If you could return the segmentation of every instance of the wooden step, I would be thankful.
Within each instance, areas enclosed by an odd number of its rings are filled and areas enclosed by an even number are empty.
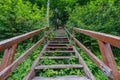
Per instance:
[[[89,79],[85,76],[82,76],[72,75],[70,76],[63,76],[51,77],[35,77],[31,80],[91,80]]]
[[[64,42],[69,42],[69,40],[51,40],[52,42],[55,41],[61,42],[66,41]]]
[[[71,44],[48,44],[48,46],[69,46]]]
[[[67,38],[54,38],[51,40],[59,40],[57,41],[62,40],[70,40]]]
[[[54,59],[68,59],[76,56],[46,56],[48,57],[47,58]],[[46,58],[47,57],[40,57],[42,58],[40,59]]]
[[[71,45],[69,46],[56,46],[58,45],[54,46],[49,46],[51,45],[47,46],[48,47],[54,47],[52,48],[56,47],[60,47],[58,48],[65,47],[63,48],[67,47],[65,48],[69,47],[68,48],[73,47]]]
[[[76,53],[73,51],[44,51],[44,53]]]
[[[54,38],[51,40],[68,40],[68,38]]]
[[[63,39],[69,39],[66,37],[54,37],[54,39],[60,39],[58,38]]]
[[[65,41],[67,42],[62,42],[57,41],[53,42],[49,42],[49,44],[69,44],[69,42]]]
[[[63,47],[59,46],[49,46],[46,48],[51,49],[57,49],[55,48],[60,49],[73,49],[73,47],[71,46],[61,46]]]
[[[82,69],[83,67],[83,65],[77,64],[72,65],[74,64],[58,64],[56,65],[40,65],[35,67],[35,70],[46,69],[56,69],[69,68],[78,68]]]
[[[57,42],[66,42],[66,43],[70,41],[48,41],[50,42],[54,42],[52,43]]]

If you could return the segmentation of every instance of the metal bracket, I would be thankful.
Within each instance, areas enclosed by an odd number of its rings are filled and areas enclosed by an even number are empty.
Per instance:
[[[107,77],[112,78],[113,78],[112,73],[112,71],[105,66],[102,66],[101,64],[101,68],[105,75],[106,73]]]

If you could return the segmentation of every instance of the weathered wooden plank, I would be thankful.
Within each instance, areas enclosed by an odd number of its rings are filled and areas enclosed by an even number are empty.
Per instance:
[[[22,35],[11,38],[0,42],[0,51],[2,51],[7,48],[11,47],[13,45],[25,40],[41,32],[41,31],[48,30],[50,28],[48,27],[45,28],[36,30]]]
[[[87,77],[91,80],[97,80],[95,78],[87,66],[85,62],[82,58],[79,53],[74,46],[75,55],[76,54],[79,60],[79,63],[83,65],[83,68]]]
[[[70,76],[60,76],[47,78],[43,77],[35,77],[31,80],[91,80],[89,79],[85,76],[80,76],[72,75]]]
[[[46,56],[48,57],[47,58],[54,59],[68,59],[76,56]],[[46,58],[47,57],[40,57],[42,58],[40,59]]]
[[[48,45],[44,46],[44,47],[37,58],[34,62],[32,66],[30,71],[28,73],[23,79],[24,80],[31,80],[35,75],[35,69],[34,69],[38,64],[39,61],[43,55],[44,52],[47,46]]]
[[[45,51],[45,53],[76,53],[73,51]]]
[[[70,64],[72,65],[68,64],[58,64],[56,65],[40,65],[35,67],[36,70],[43,69],[55,69],[68,68],[81,68],[82,70],[83,66],[79,64]]]
[[[116,62],[115,62],[113,54],[109,43],[106,43],[98,40],[99,46],[103,60],[104,63],[111,68],[112,71],[113,79],[116,80],[120,79],[120,77],[117,67]],[[108,76],[112,77],[111,76],[111,75],[108,74]]]
[[[54,37],[54,39],[69,39],[66,37]]]
[[[50,40],[53,42],[69,42],[69,40]]]
[[[78,28],[75,28],[74,26],[73,30],[74,30],[81,33],[95,38],[101,41],[109,43],[112,45],[117,47],[120,48],[120,37],[119,36],[115,36],[103,33],[96,32],[94,31],[86,30]]]
[[[7,48],[4,53],[4,55],[2,59],[2,61],[0,65],[0,71],[1,71],[13,62],[14,58],[14,55],[16,51],[17,44],[13,45],[11,48]]]
[[[69,44],[69,42],[49,42],[49,44]]]
[[[4,80],[9,76],[12,71],[16,69],[16,67],[26,59],[37,46],[44,41],[44,38],[43,38],[40,40],[34,45],[23,54],[16,60],[10,65],[0,72],[0,80]]]
[[[47,46],[50,47],[60,47],[58,48],[63,47],[69,47],[67,48],[73,47],[71,45],[67,46],[57,46],[53,45],[55,46]]]
[[[59,42],[66,42],[66,43],[70,41],[50,41],[48,41],[52,43],[53,42],[53,43],[56,42],[56,43]]]
[[[52,48],[53,49],[57,49],[55,48],[60,49],[73,49],[73,47],[71,46],[62,46],[64,47],[58,46],[49,46],[46,48],[51,49]]]
[[[88,49],[81,43],[75,38],[73,38],[74,42],[87,54],[90,58],[91,60],[92,58],[92,61],[105,73],[108,77],[107,73],[111,74],[112,72],[112,71],[106,64],[101,61]]]
[[[66,46],[71,44],[48,44],[48,46]]]

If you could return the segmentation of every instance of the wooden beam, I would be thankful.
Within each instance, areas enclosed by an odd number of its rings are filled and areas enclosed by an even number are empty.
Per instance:
[[[6,49],[7,48],[9,48],[13,45],[25,40],[41,32],[45,30],[48,30],[50,28],[48,27],[45,28],[36,30],[22,35],[11,38],[0,42],[0,51],[2,51]]]
[[[11,48],[7,48],[4,53],[4,57],[3,55],[2,61],[0,67],[0,71],[1,71],[13,62],[14,58],[14,55],[16,51],[17,44],[13,45]]]
[[[112,72],[112,71],[106,64],[101,61],[88,49],[81,43],[75,38],[73,38],[74,42],[88,55],[91,60],[92,58],[92,61],[105,73],[108,77],[108,72],[110,76]]]
[[[24,61],[32,52],[37,46],[43,42],[44,42],[44,38],[43,38],[40,40],[34,45],[24,53],[16,60],[10,65],[0,72],[0,80],[4,80],[9,76],[12,71],[16,69],[16,67]]]
[[[85,73],[90,80],[97,80],[95,78],[87,66],[85,62],[80,55],[80,54],[76,49],[74,46],[75,55],[76,54],[79,60],[79,63],[83,65],[83,70],[84,68]]]
[[[58,44],[50,44],[47,46],[66,46],[71,44],[60,44],[56,43]]]
[[[24,80],[31,80],[35,75],[35,69],[34,68],[38,65],[39,61],[43,55],[44,52],[47,46],[44,46],[44,47],[37,58],[32,65],[31,69],[28,73],[23,79]]]
[[[91,80],[89,79],[85,76],[73,75],[69,75],[67,76],[63,76],[51,77],[39,77],[37,76],[32,79],[33,80]]]
[[[68,59],[76,56],[46,56],[48,57],[47,58],[54,59]],[[47,57],[40,57],[42,58],[40,59],[46,58]]]
[[[45,51],[45,53],[76,53],[73,51]]]
[[[114,46],[120,48],[120,37],[119,36],[115,36],[103,33],[96,32],[94,31],[86,30],[78,28],[73,28],[73,30],[81,33],[85,35],[87,35],[97,39],[103,42],[109,43]]]
[[[119,80],[120,79],[119,75],[120,77],[117,67],[116,62],[115,62],[113,54],[109,43],[105,43],[99,40],[98,39],[99,46],[103,60],[104,63],[108,66],[109,66],[112,71],[113,79],[114,80]]]
[[[55,69],[68,68],[81,68],[82,70],[83,66],[79,64],[58,64],[56,65],[40,65],[34,68],[37,70],[42,69]]]

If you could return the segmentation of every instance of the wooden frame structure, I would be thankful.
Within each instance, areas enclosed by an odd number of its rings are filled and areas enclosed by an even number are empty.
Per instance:
[[[86,52],[86,53],[99,68],[103,71],[110,80],[120,80],[120,75],[117,68],[116,63],[114,59],[114,58],[110,45],[112,45],[116,47],[120,48],[120,37],[106,34],[93,31],[87,30],[82,29],[73,27],[72,29],[72,33],[70,33],[66,28],[66,30],[69,35],[71,39],[72,37],[72,39],[82,50]],[[98,41],[99,46],[103,61],[101,61],[86,47],[74,37],[73,32],[75,31],[83,34],[97,39]]]
[[[82,77],[84,75],[85,78],[83,79],[87,80],[85,79],[90,80],[95,80],[94,76],[93,75],[89,69],[80,55],[77,51],[75,47],[73,45],[64,45],[69,43],[70,44],[69,41],[68,37],[62,34],[66,31],[64,29],[61,30],[64,30],[64,31],[60,33],[60,34],[65,37],[59,37],[57,36],[52,39],[53,40],[48,41],[48,42],[44,47],[37,58],[36,59],[33,64],[30,71],[28,73],[24,78],[23,80],[60,80],[58,77],[54,78],[56,77],[46,77],[38,76],[37,77],[36,72],[41,72],[41,70],[46,69],[62,69],[67,68],[70,69],[68,68],[72,69],[71,68],[83,70],[85,72],[83,73]],[[50,59],[61,60],[72,58],[74,56],[75,59],[77,59],[78,63],[73,64],[69,63],[61,64],[63,63],[55,64],[39,64],[39,60],[40,61],[45,58],[46,58],[46,57]],[[67,39],[67,43],[65,43],[65,44],[61,46],[61,45],[58,46],[58,44],[62,44],[64,43],[60,43],[64,41],[64,39]],[[69,54],[67,55],[58,55],[60,56],[54,55],[56,56],[50,55],[55,53],[57,52],[57,54]],[[80,76],[77,78],[76,79],[72,74],[72,77],[74,77],[74,80],[81,80],[80,78],[81,76]],[[53,42],[55,41],[54,45],[52,45],[52,47],[50,42],[53,41]],[[61,80],[63,80],[67,80],[68,79],[64,77],[64,79]],[[58,51],[56,51],[56,49],[61,49]],[[44,54],[48,54],[49,55],[44,55]],[[55,42],[57,41],[58,43]],[[69,76],[71,76],[70,74]]]
[[[16,67],[24,61],[32,52],[39,44],[43,43],[45,39],[44,40],[45,36],[41,37],[43,38],[41,39],[35,44],[25,52],[17,59],[14,61],[13,62],[15,53],[18,43],[19,43],[29,38],[30,38],[35,35],[41,33],[39,32],[44,32],[50,29],[48,28],[50,27],[46,27],[46,28],[39,29],[25,34],[18,36],[5,40],[1,42],[0,43],[0,51],[4,51],[4,53],[2,61],[0,67],[0,72],[1,70],[0,75],[0,80],[4,80],[9,76],[12,71],[16,69]]]
[[[105,74],[110,80],[120,80],[120,75],[118,71],[116,63],[114,59],[114,54],[113,56],[112,50],[110,45],[112,45],[118,48],[120,48],[120,37],[106,34],[93,31],[81,29],[79,28],[74,28],[76,27],[72,28],[72,32],[70,33],[65,27],[65,29],[69,36],[74,42],[75,43],[89,56],[92,60]],[[0,42],[0,51],[4,51],[4,53],[2,61],[0,65],[0,80],[4,80],[8,78],[8,77],[12,71],[16,69],[16,67],[24,61],[32,52],[38,45],[44,42],[47,35],[45,33],[44,35],[41,39],[25,52],[17,59],[14,62],[14,57],[18,43],[19,43],[29,38],[30,38],[35,35],[41,33],[39,32],[44,32],[49,30],[49,27],[47,27],[45,28],[36,30],[19,36],[8,39],[4,41]],[[90,50],[75,38],[74,33],[75,31],[83,34],[94,38],[97,39],[99,46],[101,54],[103,61],[99,60]],[[60,52],[66,53],[70,52],[75,53],[75,56],[79,58],[79,63],[80,63],[84,66],[84,70],[87,75],[91,80],[95,80],[92,74],[89,70],[89,69],[86,65],[84,61],[75,48],[76,47],[73,47],[74,51],[73,52],[68,50],[69,51],[55,51],[58,53],[62,53]],[[45,51],[46,46],[44,46],[43,50],[42,50],[40,55],[39,56],[36,60],[32,67],[35,67],[41,57],[42,59],[43,52],[48,53],[52,53],[52,51]],[[35,75],[33,68],[32,68],[30,72],[24,79],[24,80],[28,80]],[[64,44],[58,44],[56,45],[51,42],[53,41],[51,41],[48,48],[52,48],[57,47],[55,48],[60,48],[61,45],[64,46]],[[60,68],[68,66],[69,67],[72,65],[59,65],[61,66]],[[35,69],[41,69],[45,67],[47,66],[43,66],[41,67],[39,66]],[[81,66],[73,65],[72,67],[83,67]],[[70,58],[68,57],[60,57],[60,59],[66,58]],[[58,57],[50,57],[53,58],[58,59]],[[69,48],[71,48],[71,46],[67,47]],[[65,48],[67,48],[66,47],[62,47]],[[49,67],[50,68],[54,66]],[[67,41],[62,41],[65,42]]]

